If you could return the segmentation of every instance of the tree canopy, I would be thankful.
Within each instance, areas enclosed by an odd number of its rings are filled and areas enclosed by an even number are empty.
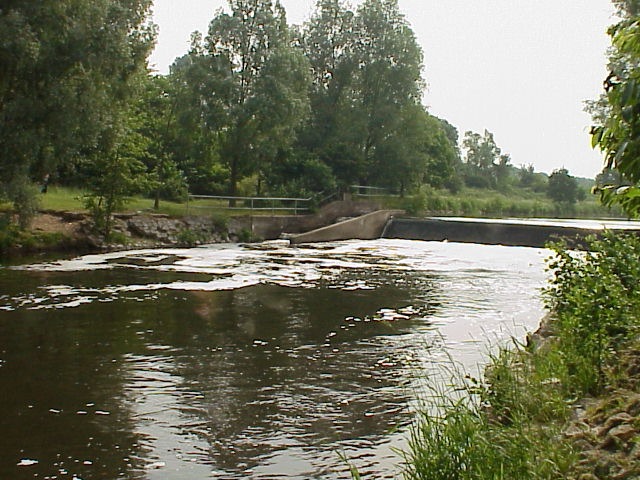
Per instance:
[[[578,200],[579,192],[578,182],[571,176],[566,168],[561,168],[553,171],[548,180],[548,195],[553,201],[558,203],[573,204]]]
[[[146,21],[152,0],[87,0],[44,2],[13,0],[0,9],[0,58],[3,70],[0,82],[0,189],[6,197],[17,203],[26,198],[24,193],[31,178],[41,178],[55,170],[63,162],[70,164],[96,153],[114,149],[120,138],[119,113],[126,107],[132,84],[146,65],[146,59],[154,42],[155,28]]]
[[[615,169],[620,175],[619,180],[626,179],[622,184],[601,186],[598,190],[604,203],[609,205],[618,204],[631,216],[637,216],[640,212],[640,18],[640,7],[638,1],[622,0],[616,3],[623,18],[620,22],[610,28],[609,33],[612,39],[613,49],[610,62],[610,72],[605,82],[604,106],[596,117],[598,124],[592,128],[592,140],[594,147],[599,147],[605,154],[605,166],[607,170]]]
[[[110,214],[132,192],[154,197],[156,209],[161,199],[181,199],[188,193],[238,196],[243,195],[308,196],[347,188],[354,184],[380,187],[404,195],[428,186],[458,190],[462,184],[507,191],[519,177],[489,131],[464,134],[462,161],[457,129],[445,120],[433,116],[421,101],[425,85],[423,52],[397,0],[364,0],[355,9],[343,0],[318,0],[307,23],[291,27],[279,0],[228,0],[228,7],[215,12],[206,33],[193,32],[189,53],[175,60],[168,75],[153,75],[147,68],[147,57],[154,43],[156,27],[148,21],[151,0],[60,0],[54,3],[13,0],[0,8],[0,130],[0,200],[11,200],[25,218],[34,207],[35,185],[49,174],[54,181],[88,189],[87,205],[108,232]],[[541,176],[522,170],[522,186],[540,189]],[[640,94],[640,89],[628,88],[619,96],[626,101]],[[613,123],[598,137],[604,143],[616,127]],[[632,70],[626,67],[618,78],[632,81]],[[631,47],[621,40],[621,59]],[[612,92],[622,82],[612,75]]]

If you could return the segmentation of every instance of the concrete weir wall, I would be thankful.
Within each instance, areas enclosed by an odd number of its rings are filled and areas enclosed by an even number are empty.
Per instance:
[[[432,241],[444,241],[498,245],[537,247],[543,247],[550,241],[562,238],[575,239],[579,247],[580,239],[590,234],[600,234],[602,230],[574,227],[563,225],[554,225],[480,221],[466,221],[462,219],[414,219],[407,218],[393,220],[386,230],[384,237],[402,239]]]
[[[370,240],[380,238],[388,222],[395,215],[405,213],[397,210],[381,210],[355,218],[350,219],[305,233],[290,237],[291,244],[296,244],[335,241],[351,239]]]

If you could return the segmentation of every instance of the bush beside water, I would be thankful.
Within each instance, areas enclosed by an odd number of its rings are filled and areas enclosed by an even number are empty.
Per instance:
[[[587,397],[605,396],[604,404],[625,404],[626,398],[611,400],[612,393],[622,384],[629,384],[620,361],[638,345],[640,294],[640,242],[636,236],[607,233],[601,240],[590,239],[588,252],[576,252],[561,244],[552,245],[555,255],[549,262],[552,277],[544,295],[553,316],[550,324],[553,334],[545,339],[538,338],[527,345],[517,343],[511,348],[503,348],[491,358],[482,381],[459,375],[454,388],[430,396],[412,432],[409,447],[405,455],[405,478],[430,480],[479,479],[640,478],[639,463],[623,459],[640,449],[640,422],[637,415],[627,426],[630,433],[622,439],[608,435],[604,441],[596,439],[596,444],[607,445],[605,455],[613,457],[602,460],[597,446],[585,441],[585,435],[567,435],[566,431],[575,413],[576,402]],[[612,422],[600,408],[593,417],[604,424]],[[592,431],[603,433],[603,427],[595,426]],[[635,381],[636,391],[640,381]]]

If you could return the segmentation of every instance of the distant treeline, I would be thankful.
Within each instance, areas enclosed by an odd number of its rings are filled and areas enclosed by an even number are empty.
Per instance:
[[[460,150],[456,127],[430,114],[421,102],[425,83],[422,51],[396,0],[366,0],[355,10],[340,0],[318,0],[310,20],[301,26],[290,26],[280,2],[268,0],[229,0],[229,9],[217,11],[206,34],[192,33],[190,52],[175,60],[168,75],[157,75],[148,70],[147,59],[155,43],[156,27],[149,20],[150,0],[84,0],[52,2],[11,1],[0,9],[0,57],[3,67],[0,89],[0,197],[12,202],[25,221],[35,208],[35,185],[46,180],[90,190],[85,204],[104,221],[126,195],[144,193],[159,199],[180,199],[189,191],[198,194],[303,196],[344,189],[353,184],[382,187],[403,195],[426,185],[455,192],[466,186],[507,191],[515,186],[540,191],[548,188],[546,175],[534,173],[532,166],[515,169],[497,146],[491,133],[466,133]]]

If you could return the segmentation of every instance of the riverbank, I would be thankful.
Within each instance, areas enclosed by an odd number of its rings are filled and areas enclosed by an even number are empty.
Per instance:
[[[113,215],[110,238],[106,240],[94,232],[93,221],[89,213],[76,211],[44,210],[36,214],[29,229],[20,232],[15,222],[9,223],[10,216],[0,217],[5,223],[0,225],[0,256],[5,258],[40,253],[72,252],[79,253],[90,251],[95,252],[136,248],[153,248],[173,246],[190,247],[203,244],[251,242],[278,239],[284,234],[292,235],[306,232],[333,224],[342,219],[358,217],[377,211],[380,207],[379,202],[346,198],[323,206],[315,213],[303,215],[231,215],[225,210],[199,210],[197,215],[174,215],[146,211],[117,213]]]
[[[640,295],[636,288],[640,278],[640,243],[636,237],[611,234],[590,243],[590,253],[578,256],[562,246],[556,247],[556,258],[549,265],[554,273],[545,295],[548,308],[553,312],[526,344],[516,344],[500,350],[492,356],[483,379],[461,378],[452,390],[434,395],[439,404],[423,411],[413,432],[406,458],[406,479],[550,479],[561,478],[585,480],[640,478],[640,318]]]
[[[250,235],[243,230],[241,225],[230,225],[226,219],[218,219],[211,217],[172,217],[160,214],[115,214],[112,237],[107,241],[93,232],[91,216],[84,213],[57,211],[44,211],[35,215],[29,229],[21,231],[12,225],[7,226],[0,236],[0,257],[9,258],[42,253],[56,253],[118,250],[128,248],[150,248],[168,246],[193,246],[203,243],[214,243],[248,241]]]

